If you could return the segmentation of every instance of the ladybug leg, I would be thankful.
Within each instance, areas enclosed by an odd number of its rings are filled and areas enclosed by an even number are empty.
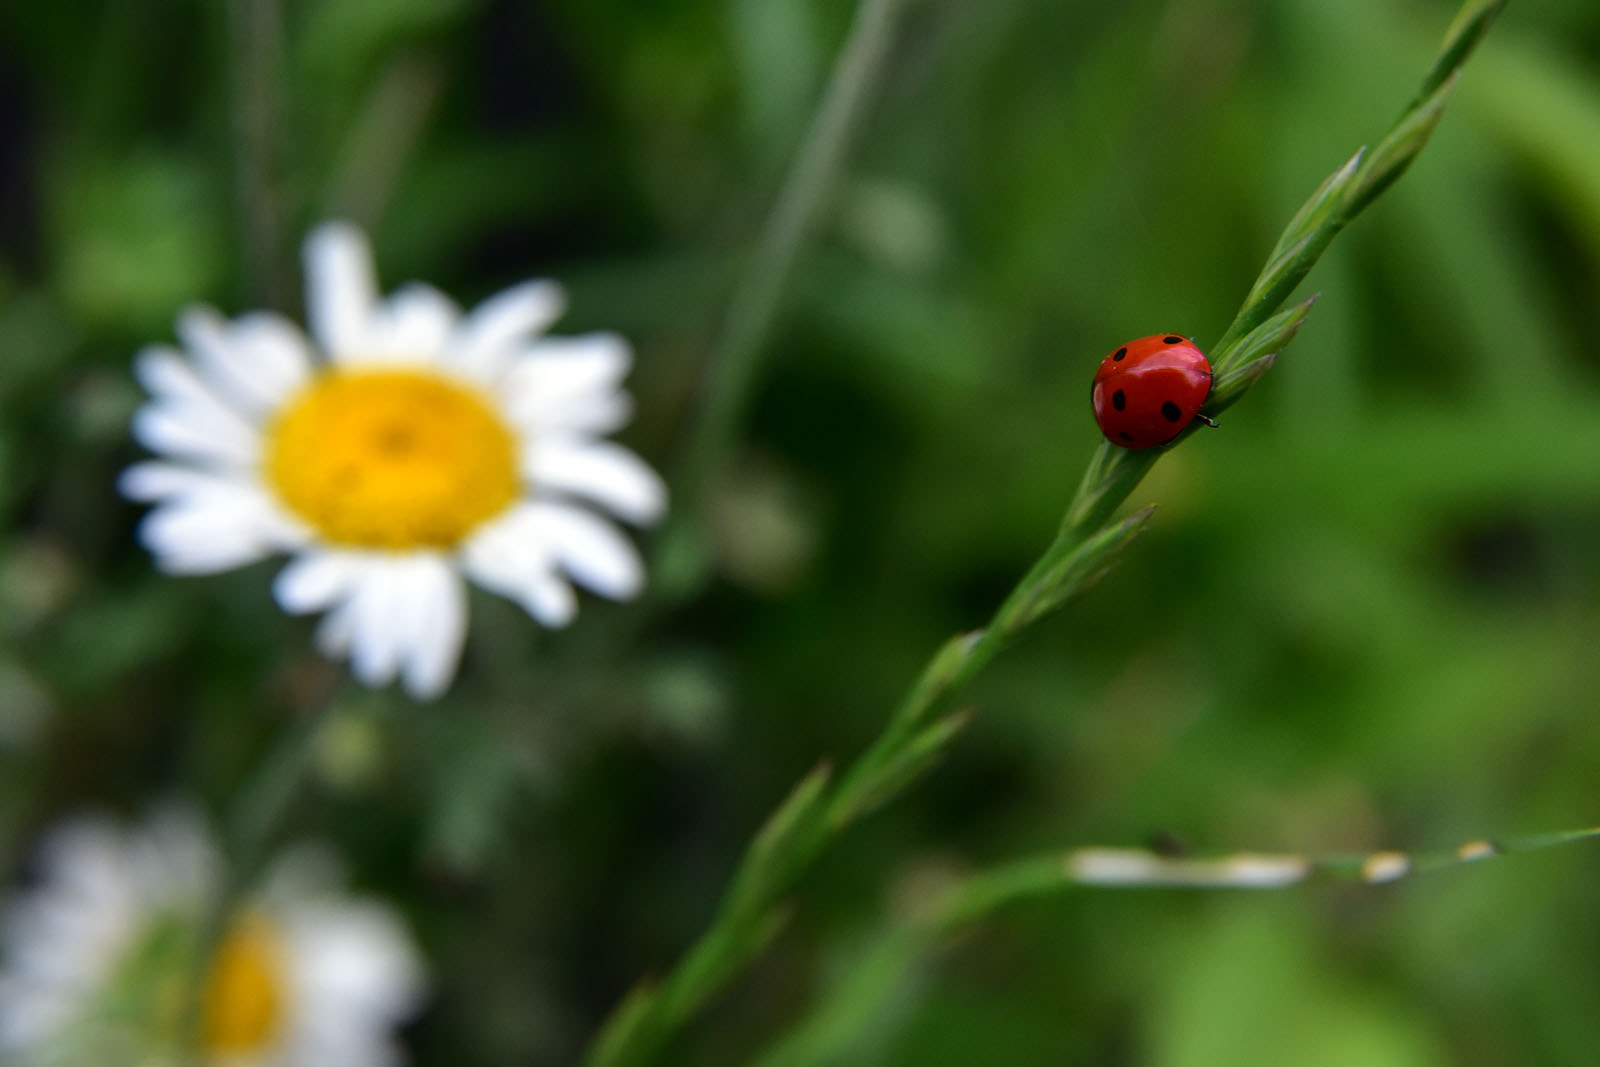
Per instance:
[[[1198,420],[1203,422],[1211,428],[1218,428],[1219,424],[1207,415],[1197,413],[1195,417]]]

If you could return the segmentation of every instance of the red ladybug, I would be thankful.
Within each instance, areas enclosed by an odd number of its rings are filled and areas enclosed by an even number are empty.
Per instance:
[[[1109,441],[1131,449],[1153,448],[1171,441],[1197,417],[1214,426],[1210,419],[1199,413],[1212,388],[1212,372],[1207,358],[1191,340],[1170,333],[1139,338],[1128,342],[1103,360],[1093,379],[1092,402],[1096,423]]]

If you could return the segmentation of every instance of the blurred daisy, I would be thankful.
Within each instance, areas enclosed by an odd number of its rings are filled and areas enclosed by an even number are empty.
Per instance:
[[[129,833],[108,822],[86,821],[65,827],[45,842],[39,885],[10,903],[4,914],[4,963],[0,975],[0,1061],[80,1067],[120,1064],[159,1067],[184,1063],[193,1046],[203,1067],[385,1067],[402,1062],[391,1032],[417,1010],[422,988],[421,965],[398,919],[378,904],[352,900],[338,892],[335,871],[322,853],[292,852],[228,920],[207,961],[200,956],[223,882],[218,858],[197,818],[170,812]]]
[[[443,692],[455,672],[468,620],[463,576],[516,602],[546,627],[564,626],[577,610],[573,582],[611,599],[631,599],[643,586],[643,567],[632,544],[599,511],[634,524],[649,524],[665,510],[665,486],[633,452],[604,439],[632,414],[620,383],[630,366],[630,348],[617,335],[545,336],[564,306],[560,287],[542,280],[502,291],[465,315],[433,288],[415,283],[381,299],[364,235],[347,224],[325,224],[304,244],[310,339],[274,313],[250,313],[230,322],[208,308],[190,309],[177,322],[185,351],[158,345],[138,354],[136,372],[152,398],[135,416],[134,436],[165,460],[136,464],[120,480],[126,496],[158,504],[141,526],[141,539],[168,573],[200,574],[228,570],[283,551],[295,556],[274,582],[275,599],[290,613],[325,612],[315,642],[326,656],[349,659],[360,682],[383,686],[398,675],[411,695],[424,700]]]

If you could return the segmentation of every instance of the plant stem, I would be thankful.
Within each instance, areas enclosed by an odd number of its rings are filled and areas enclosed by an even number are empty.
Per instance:
[[[232,75],[233,127],[239,221],[250,295],[255,303],[281,310],[287,291],[283,274],[282,132],[283,104],[281,88],[283,53],[281,0],[229,0],[228,9]]]
[[[697,1010],[724,986],[776,935],[786,916],[778,901],[843,830],[926,773],[971,717],[969,711],[941,715],[955,693],[1032,623],[1086,589],[1117,560],[1122,548],[1149,522],[1150,508],[1116,522],[1113,515],[1159,458],[1186,439],[1192,428],[1163,448],[1133,452],[1103,442],[1093,456],[1052,543],[1006,597],[983,629],[949,639],[929,660],[879,736],[835,782],[826,764],[805,777],[768,819],[749,846],[709,928],[658,984],[640,986],[608,1017],[587,1056],[590,1067],[618,1067],[649,1062]],[[1205,412],[1212,415],[1235,402],[1255,383],[1302,326],[1315,298],[1283,311],[1281,307],[1341,229],[1388,187],[1419,153],[1440,116],[1459,69],[1505,0],[1466,0],[1417,96],[1373,152],[1361,151],[1326,180],[1290,221],[1234,321],[1211,352],[1216,382]],[[753,307],[734,316],[730,351],[742,377],[731,389],[704,440],[715,445],[730,433],[758,341],[769,320],[808,212],[799,210],[793,220],[773,227],[775,246],[767,280],[751,284]],[[856,37],[886,34],[892,3],[865,0],[835,80],[854,85],[865,74],[842,75],[855,67],[854,48],[877,55]],[[1028,861],[973,892],[997,900],[1059,881],[1059,871]],[[814,205],[819,173],[795,183],[808,193],[788,193]],[[830,92],[818,130],[845,122],[827,114],[836,95]]]
[[[1505,856],[1600,839],[1600,826],[1491,842],[1480,838],[1455,847],[1410,854],[1392,851],[1328,855],[1241,853],[1210,857],[1171,857],[1141,849],[1083,848],[1026,858],[968,875],[936,894],[930,902],[887,924],[850,972],[838,978],[800,1022],[757,1061],[760,1067],[820,1067],[824,1064],[849,1062],[865,1041],[868,1027],[898,1001],[914,978],[926,971],[944,941],[1018,901],[1076,890],[1155,889],[1257,891],[1281,890],[1313,882],[1354,882],[1377,886],[1419,874]]]
[[[383,215],[436,110],[446,81],[441,65],[432,57],[416,52],[406,52],[389,61],[366,96],[355,117],[332,170],[325,199],[328,217],[347,218],[371,230]]]
[[[673,483],[679,502],[674,520],[660,540],[663,559],[685,561],[683,539],[700,536],[692,527],[703,513],[703,494],[733,446],[756,380],[761,352],[781,305],[783,294],[800,252],[834,183],[852,138],[874,96],[905,0],[861,0],[811,125],[780,190],[751,259],[734,294],[717,340],[705,366],[700,389],[700,409]],[[667,596],[682,596],[699,585],[704,568],[690,560],[669,568],[657,581]]]
[[[1017,861],[970,876],[947,892],[922,922],[930,932],[946,932],[982,918],[1002,906],[1027,897],[1074,888],[1131,889],[1176,888],[1194,890],[1278,890],[1319,880],[1385,884],[1413,875],[1523,852],[1547,849],[1600,838],[1600,826],[1496,840],[1474,839],[1451,848],[1410,853],[1386,850],[1354,854],[1238,853],[1209,857],[1173,857],[1142,849],[1087,847]]]

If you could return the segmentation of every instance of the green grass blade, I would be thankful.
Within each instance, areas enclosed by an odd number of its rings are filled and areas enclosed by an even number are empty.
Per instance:
[[[1447,28],[1439,54],[1433,66],[1425,76],[1416,103],[1433,96],[1436,90],[1454,75],[1487,33],[1495,19],[1505,5],[1506,0],[1475,0],[1463,5]]]
[[[911,737],[906,743],[896,746],[870,773],[841,792],[829,814],[829,823],[840,828],[885,804],[906,787],[921,778],[942,755],[945,749],[970,723],[973,713],[970,708],[937,719]]]
[[[1299,304],[1270,318],[1228,349],[1221,352],[1211,361],[1215,377],[1212,393],[1204,410],[1213,413],[1230,404],[1242,394],[1242,390],[1224,393],[1222,389],[1223,382],[1245,365],[1255,363],[1265,356],[1274,356],[1283,350],[1299,331],[1319,297],[1314,295]]]
[[[1322,227],[1345,200],[1349,186],[1361,167],[1367,150],[1363,146],[1346,163],[1328,177],[1298,210],[1285,227],[1277,243],[1267,257],[1268,265],[1262,272],[1263,278],[1271,274],[1276,266],[1291,258],[1291,249],[1304,245],[1308,237]],[[1254,301],[1262,285],[1262,279],[1258,278],[1246,302]]]
[[[1366,208],[1398,178],[1417,156],[1435,129],[1459,80],[1458,72],[1446,79],[1399,122],[1371,153],[1361,169],[1359,178],[1348,191],[1348,199],[1341,212],[1343,218],[1352,218]]]
[[[681,1023],[725,984],[772,937],[782,920],[775,901],[845,826],[925,773],[966,723],[964,712],[926,722],[1021,631],[1095,581],[1150,518],[1148,509],[1114,524],[1111,517],[1162,454],[1185,441],[1192,427],[1164,448],[1134,452],[1104,443],[1095,452],[1052,544],[1012,591],[983,630],[950,639],[931,659],[876,740],[830,790],[826,776],[817,771],[797,788],[750,846],[719,915],[656,992],[635,993],[606,1026],[586,1062],[606,1066],[648,1062]],[[1359,152],[1321,184],[1290,221],[1239,314],[1214,348],[1219,372],[1210,412],[1236,402],[1265,372],[1303,324],[1314,300],[1280,312],[1281,306],[1344,226],[1397,179],[1426,143],[1452,91],[1457,73],[1502,3],[1468,0],[1451,29],[1416,101],[1371,153]],[[980,898],[995,902],[1067,882],[1068,867],[1056,859],[1049,874],[1040,860],[985,882]]]

